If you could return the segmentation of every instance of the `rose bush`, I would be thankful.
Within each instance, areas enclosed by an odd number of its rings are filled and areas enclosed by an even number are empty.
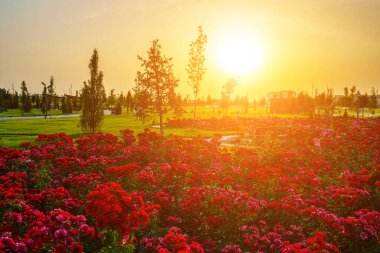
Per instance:
[[[62,133],[38,136],[35,143],[23,143],[19,149],[0,148],[0,252],[368,252],[380,252],[380,121],[376,119],[298,119],[258,118],[254,119],[212,119],[199,122],[199,127],[217,129],[239,129],[243,133],[231,148],[224,147],[218,135],[208,141],[200,138],[185,139],[174,136],[163,137],[148,130],[137,135],[127,129],[122,131],[120,137],[102,133],[86,136],[76,140]],[[185,127],[190,122],[177,120],[169,123]]]

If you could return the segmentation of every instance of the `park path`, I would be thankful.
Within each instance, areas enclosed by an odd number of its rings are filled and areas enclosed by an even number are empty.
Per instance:
[[[33,119],[44,119],[44,116],[16,116],[14,117],[0,117],[0,120],[16,120]],[[48,115],[47,118],[67,118],[78,117],[81,115],[79,114],[68,114],[66,115]]]
[[[237,145],[233,143],[239,136],[240,135],[233,134],[231,135],[222,135],[221,138],[221,145],[226,146],[232,147]],[[160,126],[158,125],[153,125],[150,127],[155,128],[160,128]],[[204,140],[211,141],[212,138],[209,138],[207,139]],[[163,125],[164,127],[167,125]]]

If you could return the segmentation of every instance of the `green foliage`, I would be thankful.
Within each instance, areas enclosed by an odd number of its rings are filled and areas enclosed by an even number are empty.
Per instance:
[[[9,108],[14,109],[20,108],[19,107],[19,96],[17,91],[13,94],[12,98],[11,107]]]
[[[205,45],[207,42],[207,36],[203,33],[202,26],[199,26],[198,29],[199,34],[196,40],[191,43],[190,46],[189,59],[187,71],[188,73],[189,82],[193,89],[194,95],[194,111],[193,109],[194,116],[194,120],[196,116],[197,98],[199,93],[200,87],[201,82],[206,71],[204,51],[205,51]]]
[[[371,92],[371,94],[369,98],[369,108],[374,109],[378,108],[377,107],[377,92],[374,87],[372,87]]]
[[[116,100],[115,89],[111,89],[109,96],[107,97],[106,106],[107,108],[111,108],[111,109],[115,106],[116,102]]]
[[[101,241],[103,245],[109,245],[104,247],[98,252],[101,253],[133,253],[135,249],[134,245],[130,243],[123,244],[123,237],[119,235],[120,234],[116,231],[109,229],[103,229],[102,232],[102,236]]]
[[[22,81],[21,86],[21,91],[20,104],[20,108],[22,112],[22,115],[24,115],[24,112],[29,112],[31,109],[31,103],[28,90],[26,86],[26,85],[25,81]]]
[[[318,108],[318,114],[322,109],[327,117],[331,115],[331,111],[332,111],[334,107],[333,94],[333,90],[331,89],[327,89],[327,91],[320,94],[316,95],[315,100],[317,110]]]
[[[43,82],[41,82],[44,87],[43,88],[41,102],[41,110],[45,117],[45,120],[47,117],[48,112],[52,109],[52,103],[54,99],[55,93],[54,82],[54,78],[55,77],[51,76],[49,85],[47,85]]]
[[[127,113],[129,113],[129,111],[133,109],[133,99],[132,95],[130,91],[128,91],[125,101],[125,106],[127,110]]]
[[[72,113],[73,111],[72,102],[71,104],[71,99],[67,99],[67,113]]]
[[[2,108],[1,112],[3,112],[5,110],[10,108],[12,101],[12,95],[9,91],[4,88],[0,88],[0,108]]]
[[[90,80],[84,83],[81,96],[82,100],[82,112],[80,118],[80,127],[84,133],[96,133],[101,128],[101,124],[103,119],[103,99],[105,96],[105,92],[103,84],[103,72],[98,70],[98,53],[96,49],[94,49],[89,65],[90,75]]]
[[[174,76],[171,62],[173,58],[167,58],[161,54],[161,46],[158,40],[154,40],[151,47],[148,51],[148,58],[144,59],[140,56],[137,57],[141,62],[142,71],[138,71],[135,81],[135,86],[134,90],[138,99],[137,100],[137,111],[141,111],[145,113],[151,110],[159,114],[160,132],[163,136],[163,114],[167,112],[168,108],[173,102],[175,93],[174,90],[178,85],[178,80]]]
[[[112,111],[114,115],[120,115],[122,112],[122,108],[121,103],[118,102],[115,107],[114,107]]]
[[[63,98],[62,101],[61,107],[62,113],[68,113],[68,106],[65,98]]]

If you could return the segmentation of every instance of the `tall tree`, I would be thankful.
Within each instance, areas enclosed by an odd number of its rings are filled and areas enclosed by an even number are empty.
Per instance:
[[[372,87],[371,92],[371,94],[369,100],[370,100],[369,102],[369,106],[370,108],[373,112],[374,114],[374,109],[378,108],[377,107],[377,92],[374,87]]]
[[[11,109],[15,109],[19,108],[19,95],[17,91],[15,91],[12,96],[12,101],[10,109],[11,107]]]
[[[197,100],[200,88],[201,82],[206,71],[206,69],[204,65],[205,61],[204,50],[205,52],[205,45],[207,42],[207,36],[203,33],[202,26],[198,26],[198,35],[197,39],[190,44],[189,61],[187,70],[188,74],[189,82],[193,89],[194,95],[194,107],[193,111],[194,119],[195,121],[196,115]]]
[[[7,109],[9,109],[11,105],[12,95],[9,91],[4,88],[0,88],[0,112],[2,112]]]
[[[116,99],[115,89],[111,89],[111,90],[108,97],[107,98],[106,107],[112,110],[116,103],[117,102]]]
[[[81,94],[82,108],[82,112],[80,118],[80,124],[81,128],[84,133],[96,133],[100,129],[103,118],[103,100],[105,96],[105,91],[103,83],[103,73],[98,68],[98,53],[96,49],[94,49],[90,62],[88,66],[90,71],[90,80],[84,82]]]
[[[72,103],[70,98],[67,98],[67,113],[72,113],[73,111]]]
[[[132,111],[133,105],[133,98],[131,92],[132,91],[128,91],[125,101],[125,106],[127,110],[127,112],[128,114],[131,109]]]
[[[21,91],[20,104],[20,108],[23,116],[24,114],[24,112],[29,112],[31,109],[31,103],[28,90],[26,86],[26,85],[25,81],[22,81],[21,86]]]
[[[65,97],[62,97],[61,107],[62,113],[66,114],[67,112],[68,114],[68,110],[67,99]]]
[[[350,105],[350,99],[351,97],[349,95],[349,91],[348,87],[344,87],[344,94],[343,101],[343,105],[345,108],[344,116],[348,116],[347,111],[347,109]]]
[[[52,103],[55,96],[54,78],[52,75],[50,79],[49,85],[47,85],[43,82],[41,82],[44,87],[43,89],[41,103],[41,110],[44,114],[45,120],[47,117],[48,111],[52,109]]]
[[[356,90],[357,92],[356,86],[352,86],[350,89],[350,107],[352,108],[356,107]]]
[[[120,115],[122,112],[122,106],[124,98],[122,91],[121,93],[117,99],[115,106],[112,111],[112,113],[116,115]]]
[[[327,89],[326,94],[325,104],[324,106],[325,114],[328,118],[330,116],[332,111],[333,111],[334,107],[334,94],[333,89]]]
[[[161,50],[161,46],[158,40],[154,40],[151,47],[147,52],[149,57],[145,59],[140,56],[137,57],[141,62],[142,71],[138,71],[135,81],[135,86],[134,90],[137,97],[142,97],[137,101],[140,110],[148,111],[151,107],[159,116],[160,133],[163,135],[163,116],[174,98],[173,96],[175,88],[178,86],[178,80],[174,76],[171,62],[173,58],[168,58],[162,55]]]

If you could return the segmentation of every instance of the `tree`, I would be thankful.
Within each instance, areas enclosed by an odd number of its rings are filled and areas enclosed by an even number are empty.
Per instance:
[[[22,81],[21,85],[21,89],[20,108],[23,116],[24,114],[24,112],[29,112],[31,109],[31,103],[29,93],[27,88],[26,85],[25,81]]]
[[[242,98],[242,104],[244,107],[244,113],[247,114],[249,109],[249,102],[248,95]]]
[[[356,86],[352,86],[350,89],[350,107],[352,108],[356,107]]]
[[[65,97],[62,98],[61,107],[62,113],[66,114],[67,112],[68,114],[68,110],[67,99],[66,101]]]
[[[73,108],[72,103],[70,98],[67,98],[67,113],[72,113],[73,112]]]
[[[84,82],[84,85],[81,92],[82,110],[80,118],[80,124],[81,128],[84,133],[96,133],[100,129],[103,118],[103,100],[105,96],[105,91],[103,83],[103,73],[98,68],[98,53],[96,49],[94,49],[90,62],[88,66],[90,71],[90,80]]]
[[[175,100],[174,98],[173,103],[172,105],[174,113],[176,117],[177,118],[181,118],[183,114],[184,110],[182,106],[182,98],[180,94],[176,94],[178,95],[175,95]]]
[[[135,81],[135,86],[134,91],[138,98],[138,109],[147,112],[150,108],[157,113],[158,113],[159,117],[160,132],[163,136],[163,115],[167,110],[174,98],[173,96],[175,88],[178,86],[178,80],[174,76],[171,62],[173,58],[167,58],[161,54],[161,46],[158,40],[153,40],[151,48],[147,51],[148,55],[148,59],[144,59],[140,56],[137,57],[141,62],[142,71],[138,71]]]
[[[35,96],[35,108],[40,108],[40,95],[39,94],[35,94],[34,98]]]
[[[43,89],[41,103],[41,110],[44,114],[46,120],[48,112],[52,107],[51,105],[55,95],[54,81],[54,77],[52,76],[51,76],[49,85],[48,86],[43,82],[41,82],[44,87]]]
[[[328,118],[329,117],[334,108],[334,100],[333,89],[327,89],[326,95],[325,106],[324,104],[325,114]]]
[[[15,109],[19,108],[19,96],[17,90],[12,96],[12,101],[10,109]]]
[[[349,91],[348,87],[344,87],[344,93],[343,102],[342,104],[345,108],[344,116],[346,117],[348,116],[347,111],[347,109],[350,105],[350,100]]]
[[[9,109],[11,105],[12,101],[12,95],[9,91],[4,88],[0,88],[0,112],[4,112],[2,111]]]
[[[112,109],[115,105],[116,104],[116,100],[115,89],[111,89],[109,96],[108,96],[106,105],[108,109],[109,108]]]
[[[80,111],[81,109],[81,105],[80,101],[77,100],[80,100],[79,95],[78,89],[77,91],[76,89],[76,94],[74,98],[73,99],[72,104],[74,112],[75,111]]]
[[[222,90],[221,105],[223,109],[224,107],[226,114],[227,112],[227,110],[230,103],[230,99],[231,95],[232,94],[235,87],[236,85],[237,87],[237,83],[236,79],[232,78],[231,78],[223,85]]]
[[[377,92],[374,87],[372,87],[371,92],[371,94],[369,100],[369,106],[372,112],[374,113],[374,109],[378,108],[377,107]]]
[[[370,99],[367,92],[363,95],[358,96],[357,101],[357,106],[362,112],[362,116],[364,116],[364,112],[365,108],[368,108],[369,106]]]
[[[318,115],[320,114],[320,110],[323,110],[326,117],[329,117],[334,107],[333,98],[333,90],[331,89],[327,89],[327,91],[317,95],[315,98],[315,100],[316,106],[318,110]]]
[[[128,91],[125,101],[125,106],[127,110],[127,113],[129,113],[129,111],[133,109],[133,98],[131,92],[132,91]]]
[[[202,26],[199,26],[198,29],[199,34],[197,39],[190,44],[190,48],[189,57],[190,57],[187,70],[188,74],[189,82],[193,89],[194,95],[194,111],[193,109],[194,121],[196,117],[197,96],[198,97],[201,82],[206,71],[206,69],[204,65],[205,59],[204,53],[205,49],[205,45],[207,42],[207,36],[203,33]]]

